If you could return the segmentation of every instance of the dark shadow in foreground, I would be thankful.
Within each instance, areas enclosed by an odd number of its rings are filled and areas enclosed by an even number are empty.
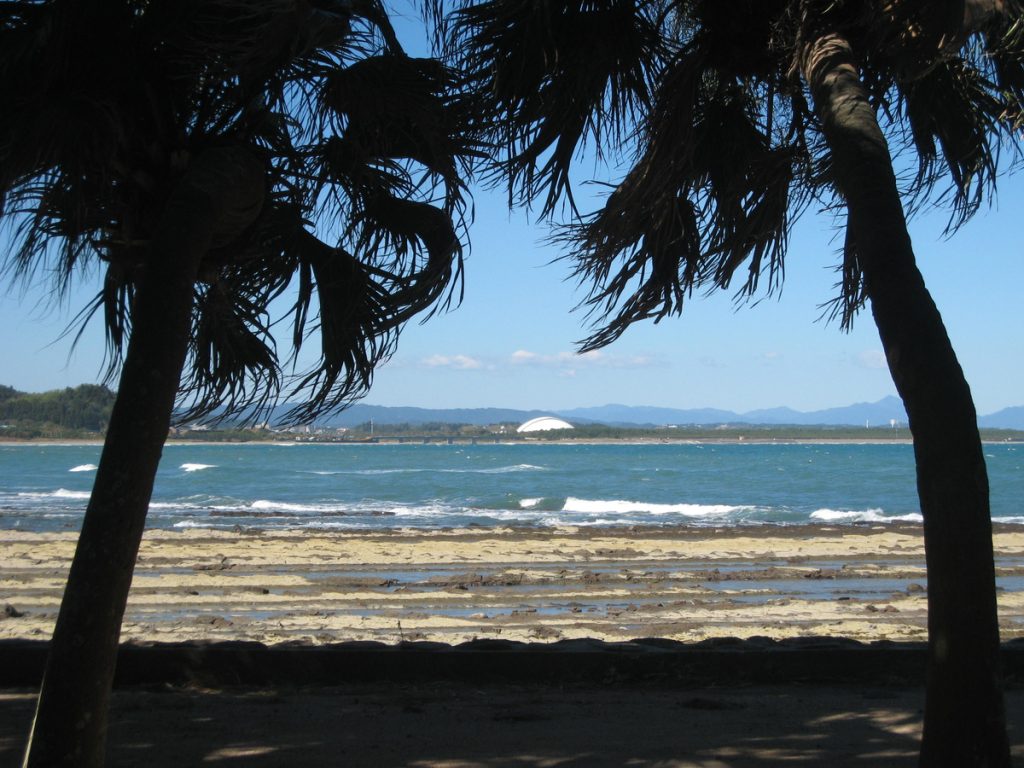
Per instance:
[[[665,683],[596,685],[478,684],[443,682],[385,682],[330,688],[261,687],[208,690],[193,688],[126,688],[115,692],[109,742],[109,765],[162,767],[207,764],[247,766],[338,765],[383,768],[512,768],[628,766],[642,768],[800,765],[859,766],[915,766],[923,692],[907,687],[802,684],[694,689]],[[31,716],[33,695],[24,691],[0,697],[0,764],[15,765]],[[1009,723],[1024,723],[1024,690],[1008,693]],[[1024,758],[1024,730],[1011,730],[1015,758]]]
[[[121,647],[109,736],[109,765],[154,768],[208,764],[260,768],[297,765],[390,768],[586,768],[608,766],[639,768],[765,768],[778,765],[916,766],[922,716],[924,648],[917,644],[882,643],[864,644],[838,638],[800,638],[783,641],[755,638],[687,644],[651,639],[617,643],[581,640],[544,644],[478,641],[461,645],[350,643],[331,646],[265,646],[255,643],[128,644]],[[16,765],[28,730],[46,643],[3,640],[0,649],[0,715],[0,765]],[[1013,640],[1002,647],[1008,685],[1008,720],[1015,757],[1024,758],[1024,644]]]

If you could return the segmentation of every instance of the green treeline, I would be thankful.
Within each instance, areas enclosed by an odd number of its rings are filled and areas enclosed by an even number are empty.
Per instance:
[[[348,440],[374,438],[382,441],[415,437],[434,438],[446,437],[461,438],[477,437],[510,440],[578,441],[583,440],[656,440],[675,441],[698,440],[819,440],[910,440],[910,431],[905,427],[894,429],[883,427],[866,428],[855,426],[731,424],[723,426],[699,425],[675,427],[611,426],[600,424],[577,424],[573,430],[556,430],[526,435],[516,432],[517,423],[478,425],[435,422],[372,425],[367,421],[348,430],[345,436]],[[1024,439],[1023,431],[1005,429],[981,429],[981,437],[987,441],[1019,441]],[[312,440],[326,439],[314,435]]]
[[[109,420],[115,394],[105,386],[85,384],[76,387],[39,393],[25,393],[6,386],[0,386],[0,424],[4,425],[3,434],[10,436],[46,436],[56,429],[62,431],[83,431],[93,433],[104,432]],[[21,434],[27,431],[33,434]]]
[[[488,425],[479,425],[451,422],[430,421],[430,422],[383,424],[374,425],[370,422],[364,422],[350,428],[347,434],[352,437],[386,436],[391,437],[425,436],[438,437],[444,436],[467,437],[493,435],[503,428],[508,432],[514,434],[518,423],[511,423]]]

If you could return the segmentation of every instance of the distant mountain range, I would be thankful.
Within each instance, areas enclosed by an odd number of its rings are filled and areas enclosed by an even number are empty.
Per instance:
[[[979,426],[987,428],[1002,428],[1009,429],[1024,430],[1024,406],[1007,407],[993,414],[979,417]]]
[[[807,412],[803,412],[784,407],[758,410],[742,413],[717,409],[680,409],[612,404],[603,406],[562,410],[523,410],[496,408],[458,409],[432,409],[356,404],[340,414],[316,420],[317,425],[327,427],[349,427],[373,421],[375,425],[402,424],[422,424],[434,422],[481,425],[508,422],[523,422],[541,415],[554,415],[578,424],[599,423],[612,426],[717,425],[725,424],[825,426],[887,426],[892,420],[905,425],[907,417],[901,401],[897,397],[891,396],[873,403],[859,403],[847,406]],[[979,427],[1024,430],[1024,405],[1005,409],[979,418]]]
[[[318,427],[351,427],[373,421],[375,425],[421,425],[430,423],[484,425],[503,423],[521,423],[539,416],[554,415],[573,423],[634,427],[640,426],[777,425],[800,426],[887,426],[893,420],[905,426],[908,418],[898,397],[890,396],[876,402],[805,412],[783,407],[739,413],[720,409],[682,409],[614,404],[564,410],[523,410],[503,408],[437,409],[380,406],[358,403],[343,412],[315,420]],[[71,428],[98,429],[108,421],[115,394],[104,387],[89,385],[43,393],[25,393],[0,385],[0,420],[48,422]],[[1017,406],[979,417],[979,427],[1024,430],[1024,406]],[[268,421],[275,423],[289,410],[289,406],[279,406]]]

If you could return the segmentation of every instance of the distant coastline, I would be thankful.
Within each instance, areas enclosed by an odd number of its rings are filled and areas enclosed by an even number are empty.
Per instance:
[[[769,444],[792,445],[842,445],[913,444],[913,438],[905,435],[889,437],[872,436],[860,438],[851,436],[833,437],[810,437],[730,436],[683,438],[626,437],[616,438],[555,438],[533,437],[518,439],[496,438],[450,438],[436,437],[428,441],[404,439],[383,436],[367,440],[289,438],[273,439],[228,439],[172,438],[166,442],[170,445],[300,445],[305,444],[354,446],[442,444],[523,445],[649,445],[664,444],[683,445],[687,444],[706,445],[760,445]],[[105,438],[98,436],[94,438],[40,438],[18,439],[0,438],[0,446],[9,445],[59,446],[63,445],[102,446]],[[982,443],[988,444],[1024,443],[1024,432],[1012,437],[987,437],[982,433]]]
[[[617,437],[615,430],[686,431],[689,438],[693,433],[720,430],[855,430],[868,429],[873,439],[881,431],[907,430],[907,415],[900,399],[889,395],[879,400],[803,412],[786,406],[740,412],[711,407],[691,408],[615,404],[542,410],[499,407],[447,407],[387,406],[358,402],[338,413],[327,413],[300,426],[304,432],[325,431],[339,435],[362,430],[373,434],[374,427],[388,435],[421,431],[478,432],[514,432],[519,425],[538,418],[558,418],[571,424],[578,430],[587,432],[583,437]],[[39,393],[22,392],[0,384],[0,434],[16,438],[89,439],[106,428],[116,394],[104,386],[90,385]],[[261,422],[264,426],[288,424],[293,404],[283,403],[247,418],[218,421],[219,411],[185,425],[185,430],[243,431],[243,425]],[[978,413],[978,424],[982,430],[1002,430],[1024,432],[1024,405],[1006,407],[994,413]],[[804,437],[808,435],[785,434],[781,437]]]
[[[715,409],[679,409],[641,406],[610,405],[557,411],[526,411],[503,408],[432,409],[354,404],[343,412],[286,428],[288,406],[280,406],[250,421],[215,418],[180,424],[170,430],[169,443],[341,443],[439,443],[678,444],[788,443],[833,444],[912,443],[901,401],[891,396],[879,401],[811,412],[780,408],[740,413]],[[29,443],[88,444],[102,442],[116,394],[105,387],[81,384],[78,388],[31,394],[0,385],[0,444]],[[978,418],[984,443],[1024,442],[1024,405]],[[519,432],[540,422],[547,428],[543,431]]]

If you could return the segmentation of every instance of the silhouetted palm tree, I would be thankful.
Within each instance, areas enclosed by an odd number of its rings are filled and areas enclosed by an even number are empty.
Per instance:
[[[106,329],[111,377],[120,376],[117,399],[58,618],[25,765],[102,765],[107,711],[121,622],[159,459],[176,401],[189,418],[223,407],[255,419],[282,396],[305,398],[291,415],[298,420],[345,404],[368,388],[375,365],[390,354],[404,321],[449,304],[461,274],[463,195],[460,167],[468,151],[447,70],[435,61],[406,57],[378,0],[27,0],[0,3],[0,212],[14,243],[6,268],[25,280],[52,272],[62,290],[80,268],[105,268],[103,288],[82,319],[100,312]],[[274,300],[290,309],[293,353],[312,335],[319,335],[319,360],[306,374],[286,374],[294,355],[279,356],[272,334]]]
[[[1024,32],[1016,0],[740,0],[468,0],[445,23],[444,43],[449,59],[465,70],[477,126],[500,151],[489,169],[493,182],[506,184],[513,204],[539,203],[544,217],[566,208],[575,213],[569,176],[574,160],[588,142],[600,153],[616,154],[630,168],[595,212],[575,217],[559,236],[584,286],[597,328],[581,345],[585,351],[611,343],[635,321],[677,315],[694,291],[736,287],[739,298],[772,291],[781,283],[791,224],[812,202],[848,216],[839,290],[831,311],[846,327],[869,300],[898,392],[905,403],[913,433],[929,575],[929,670],[922,757],[923,765],[1009,765],[1002,700],[987,478],[970,390],[915,262],[904,212],[936,198],[952,205],[951,229],[973,215],[994,187],[1000,151],[1019,159],[1024,95]],[[917,163],[900,179],[893,170],[896,153]]]

